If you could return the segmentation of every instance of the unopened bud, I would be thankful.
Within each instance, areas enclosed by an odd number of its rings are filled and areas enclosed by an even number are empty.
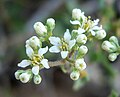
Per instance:
[[[87,38],[85,34],[80,34],[79,36],[78,34],[76,41],[81,44],[85,44],[87,42]]]
[[[78,80],[80,75],[79,71],[72,71],[70,75],[70,78],[73,80]]]
[[[48,20],[47,18],[47,22],[46,25],[50,28],[51,32],[55,27],[55,20],[53,18],[49,18]]]
[[[40,84],[42,80],[41,76],[39,75],[35,75],[34,78],[34,83],[36,84]]]
[[[96,36],[94,36],[98,39],[102,39],[106,37],[106,33],[105,30],[101,29],[103,30],[100,30],[96,32]]]
[[[44,33],[47,33],[47,29],[46,28],[43,24],[44,23],[38,22],[37,21],[34,25],[34,28],[36,32],[38,35],[42,35],[43,37]]]
[[[108,57],[110,61],[115,61],[117,59],[117,55],[119,54],[116,53],[111,53],[111,55],[110,53]]]

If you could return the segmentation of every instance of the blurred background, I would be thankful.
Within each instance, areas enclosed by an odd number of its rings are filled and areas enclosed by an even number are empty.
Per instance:
[[[107,58],[108,54],[102,50],[100,46],[103,41],[92,42],[87,44],[90,52],[87,55],[86,59],[88,66],[86,70],[86,76],[75,82],[70,79],[69,74],[66,74],[61,71],[60,67],[55,67],[48,70],[41,70],[41,75],[43,79],[41,85],[36,85],[32,82],[26,84],[22,84],[21,82],[16,80],[14,76],[14,72],[20,68],[16,67],[18,62],[27,57],[25,53],[25,41],[33,35],[35,35],[33,28],[33,24],[37,21],[46,22],[45,20],[50,17],[54,18],[56,21],[56,27],[54,30],[54,35],[59,36],[63,35],[63,32],[65,32],[66,28],[70,28],[69,20],[71,19],[71,13],[73,8],[79,8],[86,13],[84,14],[90,16],[94,19],[100,18],[100,24],[102,24],[107,33],[106,39],[115,34],[120,40],[120,0],[0,0],[0,97],[114,97],[110,95],[112,90],[114,90],[118,93],[120,93],[120,56],[116,61],[111,63]],[[52,55],[51,59],[50,58],[50,54],[45,55],[50,59],[48,60],[59,60],[61,56],[57,55]],[[111,93],[116,94],[115,92]]]

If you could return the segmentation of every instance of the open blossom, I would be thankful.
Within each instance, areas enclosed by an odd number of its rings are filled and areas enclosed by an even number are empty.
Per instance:
[[[68,28],[64,34],[64,38],[62,39],[61,39],[58,37],[50,37],[50,39],[49,37],[50,43],[54,46],[50,47],[49,51],[52,53],[59,53],[60,51],[61,55],[61,56],[63,59],[67,57],[70,49],[73,49],[71,48],[75,45],[76,41],[75,39],[71,40],[71,36],[69,31]]]
[[[77,59],[75,62],[75,67],[79,70],[81,71],[85,69],[86,68],[86,64],[83,58],[79,58],[81,59]]]
[[[48,64],[48,60],[46,58],[45,60],[43,54],[44,54],[48,51],[48,47],[47,46],[44,48],[40,48],[37,53],[35,52],[34,51],[30,46],[26,46],[26,52],[27,56],[31,59],[29,60],[25,59],[21,61],[18,65],[20,67],[24,68],[30,65],[32,65],[32,71],[34,75],[38,75],[40,67],[43,67],[48,69],[49,68],[50,68]]]

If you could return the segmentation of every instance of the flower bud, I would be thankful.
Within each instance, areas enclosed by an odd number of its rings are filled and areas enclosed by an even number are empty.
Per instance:
[[[18,81],[19,80],[19,76],[25,71],[21,70],[17,70],[15,73],[15,77]]]
[[[39,75],[35,75],[34,78],[34,83],[36,84],[40,84],[42,80],[41,76]]]
[[[46,28],[43,24],[44,23],[38,22],[37,21],[34,25],[34,28],[37,34],[43,36],[45,32],[46,33],[47,33],[47,29]]]
[[[83,45],[79,47],[79,53],[83,55],[84,55],[88,52],[88,48],[84,45]]]
[[[78,80],[80,75],[79,71],[72,71],[70,75],[70,78],[73,80]]]
[[[41,43],[42,44],[39,39],[38,37],[34,36],[31,37],[31,38],[26,41],[26,45],[28,45],[34,48],[41,47]]]
[[[23,83],[27,83],[30,79],[30,77],[31,75],[25,72],[26,73],[22,73],[19,77],[21,82]]]
[[[117,47],[110,42],[109,41],[105,41],[102,43],[102,47],[105,51],[112,52],[113,52],[117,50]]]
[[[80,20],[81,12],[81,10],[76,8],[77,9],[73,9],[72,14],[72,18],[76,20]]]
[[[112,42],[118,46],[119,46],[118,40],[115,36],[111,36],[109,39],[110,42]]]
[[[106,33],[105,30],[101,29],[103,30],[100,30],[96,32],[96,36],[94,36],[98,39],[102,39],[106,37]]]
[[[47,18],[47,22],[46,25],[50,28],[51,32],[55,27],[55,20],[53,18],[49,18],[48,20]]]
[[[85,34],[80,34],[79,36],[78,34],[76,41],[81,44],[85,44],[87,42],[87,38]]]
[[[115,61],[117,57],[118,54],[116,53],[111,53],[110,55],[109,53],[108,59],[111,61]]]
[[[75,62],[75,67],[81,71],[85,69],[86,67],[86,63],[85,63],[83,58],[79,59],[78,58]]]

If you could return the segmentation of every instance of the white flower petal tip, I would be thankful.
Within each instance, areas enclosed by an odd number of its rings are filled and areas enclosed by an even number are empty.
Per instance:
[[[50,67],[48,64],[48,60],[46,59],[42,59],[41,64],[47,69],[51,68]]]
[[[69,48],[72,49],[72,47],[76,44],[76,40],[74,39],[72,40],[70,40],[69,43]]]
[[[37,65],[33,67],[32,70],[32,71],[34,75],[38,75],[39,71],[39,66]]]
[[[68,51],[61,51],[61,56],[64,60],[68,55]]]
[[[68,43],[70,41],[71,37],[69,30],[68,28],[64,34],[64,40]]]
[[[52,53],[59,53],[60,51],[60,50],[57,46],[54,46],[50,47],[49,51]]]
[[[31,63],[31,61],[29,60],[22,60],[19,64],[18,62],[18,67],[20,67],[24,68],[30,65]]]
[[[70,19],[70,23],[73,25],[80,25],[80,22],[77,20],[71,21]]]
[[[42,56],[44,54],[48,51],[48,46],[44,47],[46,48],[40,48],[38,52],[38,54]]]
[[[26,53],[29,58],[32,58],[34,54],[34,52],[32,48],[30,46],[26,45]]]
[[[81,28],[78,29],[78,34],[81,34],[85,32],[85,30]]]
[[[59,37],[49,37],[49,40],[51,44],[57,46],[61,45],[61,41]]]

